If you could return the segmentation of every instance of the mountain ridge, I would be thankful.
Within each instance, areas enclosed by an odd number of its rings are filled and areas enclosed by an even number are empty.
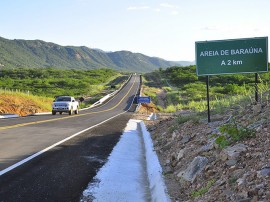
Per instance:
[[[90,69],[95,69],[107,67],[110,68],[123,71],[140,72],[150,72],[160,68],[166,68],[172,66],[181,65],[181,62],[169,61],[156,57],[150,57],[140,53],[135,53],[128,51],[124,51],[106,52],[100,49],[92,49],[85,46],[62,46],[55,43],[42,41],[43,40],[27,40],[17,39],[11,40],[0,37],[0,66],[7,68],[16,68],[20,67],[25,68],[41,68],[52,67],[60,69],[81,69],[85,70]]]

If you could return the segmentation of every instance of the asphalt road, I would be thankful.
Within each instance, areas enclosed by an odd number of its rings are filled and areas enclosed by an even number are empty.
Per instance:
[[[48,115],[9,119],[0,120],[0,201],[79,201],[82,192],[93,178],[98,170],[106,161],[108,156],[119,139],[132,113],[132,102],[139,85],[139,77],[133,76],[125,87],[112,99],[102,106],[89,110],[81,111],[79,115]],[[13,165],[38,153],[40,155],[13,169]],[[39,152],[47,148],[48,150]]]

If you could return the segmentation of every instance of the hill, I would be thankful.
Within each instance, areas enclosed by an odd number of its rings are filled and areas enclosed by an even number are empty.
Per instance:
[[[127,51],[107,52],[97,49],[93,49],[83,46],[79,47],[71,46],[62,46],[52,43],[39,40],[10,40],[0,37],[0,67],[11,68],[15,68],[19,67],[26,68],[40,68],[53,67],[61,69],[79,69],[83,70],[103,68],[106,67],[118,70],[137,72],[149,72],[159,68],[164,68],[175,65],[182,63],[180,62],[175,62],[167,61],[163,59],[155,57],[151,57],[138,53],[134,53]]]

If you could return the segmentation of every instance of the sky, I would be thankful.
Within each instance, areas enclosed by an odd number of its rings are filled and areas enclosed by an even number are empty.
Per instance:
[[[0,36],[9,39],[20,39],[33,40],[37,39],[62,45],[82,46],[86,46],[90,48],[97,48],[106,51],[117,51],[124,50],[162,58],[166,60],[177,61],[195,61],[195,41],[216,40],[261,37],[268,37],[270,34],[270,0],[143,0],[48,0],[2,0],[0,3]]]

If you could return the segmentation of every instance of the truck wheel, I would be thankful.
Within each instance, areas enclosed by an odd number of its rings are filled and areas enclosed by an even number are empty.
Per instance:
[[[60,115],[62,115],[62,112],[59,112]]]
[[[69,115],[72,115],[73,113],[73,109],[69,110]]]
[[[56,112],[54,111],[52,111],[52,115],[56,115]]]
[[[75,109],[75,114],[78,114],[79,112],[78,106],[76,110]]]

